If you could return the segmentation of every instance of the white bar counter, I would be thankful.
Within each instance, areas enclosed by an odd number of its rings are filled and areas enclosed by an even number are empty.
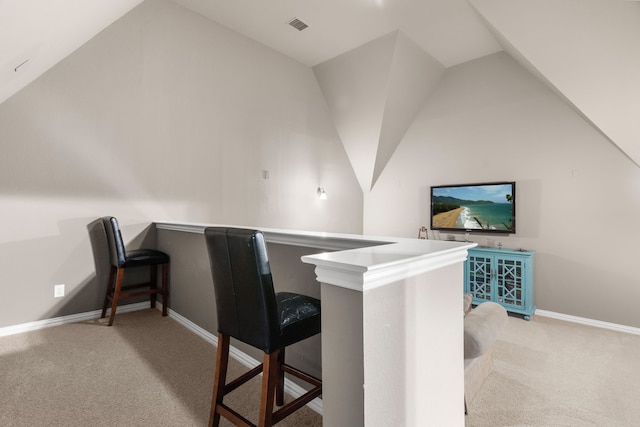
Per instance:
[[[302,256],[302,262],[315,265],[315,272],[321,288],[322,312],[322,335],[323,425],[328,427],[387,426],[464,426],[463,325],[462,306],[463,284],[463,264],[473,243],[382,237],[250,227],[263,231],[267,242],[326,250],[325,252]],[[155,222],[157,229],[201,234],[210,224]]]

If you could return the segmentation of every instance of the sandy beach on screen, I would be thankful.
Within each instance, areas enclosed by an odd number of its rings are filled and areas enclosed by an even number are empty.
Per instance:
[[[433,217],[433,227],[450,228],[455,227],[459,214],[463,211],[463,207],[438,214]]]

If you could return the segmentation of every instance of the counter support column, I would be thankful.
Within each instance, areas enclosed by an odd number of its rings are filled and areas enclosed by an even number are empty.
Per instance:
[[[462,310],[463,281],[463,263],[466,258],[467,246],[439,250],[438,243],[430,245],[383,246],[346,251],[303,256],[302,261],[316,265],[315,272],[320,283],[323,315],[322,338],[323,424],[330,427],[385,427],[391,425],[444,425],[454,427],[464,427],[463,315]],[[409,251],[414,248],[427,250],[422,253]]]
[[[322,321],[323,411],[323,426],[364,426],[364,399],[363,340],[363,330],[362,293],[348,289],[341,288],[321,283]]]

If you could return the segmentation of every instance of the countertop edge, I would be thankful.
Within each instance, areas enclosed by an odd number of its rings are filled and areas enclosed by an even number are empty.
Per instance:
[[[476,246],[474,242],[462,242],[374,236],[254,227],[231,225],[166,222],[155,222],[156,229],[202,234],[208,226],[236,227],[258,229],[264,233],[266,242],[315,248],[330,251],[301,257],[302,262],[316,265],[315,271],[319,282],[342,287],[360,292],[366,291],[456,263],[465,261],[467,257],[467,250]]]

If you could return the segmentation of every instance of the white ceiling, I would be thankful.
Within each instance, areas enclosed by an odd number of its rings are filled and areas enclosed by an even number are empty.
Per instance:
[[[313,66],[395,30],[399,29],[446,67],[480,57],[501,50],[501,46],[487,29],[466,0],[252,0],[173,0],[177,3],[237,31],[309,66]],[[141,2],[141,0],[0,0],[0,103],[25,86]],[[308,24],[309,28],[299,31],[286,24],[295,16]]]
[[[541,79],[558,91],[571,104],[636,163],[640,166],[640,121],[636,119],[640,106],[640,3],[636,0],[200,0],[171,0],[262,43],[308,66],[314,66],[396,30],[403,33],[444,66],[448,67],[490,54],[504,49]],[[0,0],[0,104],[139,4],[143,0]],[[286,24],[295,16],[310,26],[301,32]]]
[[[173,0],[184,6],[287,55],[309,66],[313,66],[391,32],[399,29],[446,67],[493,53],[503,49],[487,29],[466,0],[283,0],[267,1],[245,0],[221,1],[199,0]],[[295,16],[310,26],[300,32],[286,24]]]
[[[0,0],[0,104],[96,35],[141,2],[141,0]]]

